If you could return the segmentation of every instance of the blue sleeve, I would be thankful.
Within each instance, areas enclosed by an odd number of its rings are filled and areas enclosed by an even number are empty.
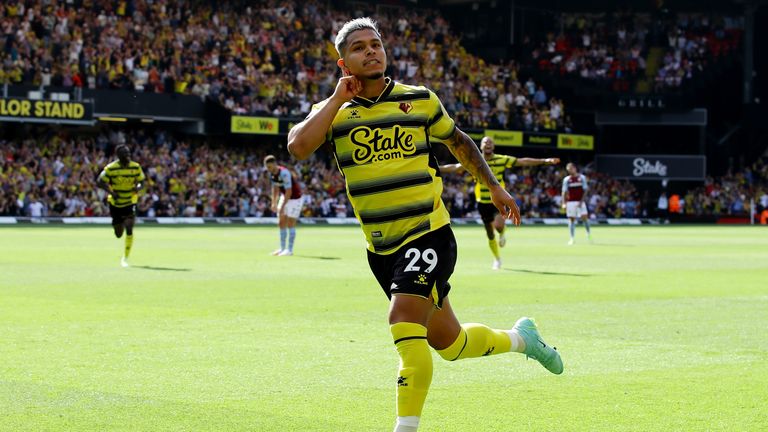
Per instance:
[[[563,180],[562,184],[561,193],[565,193],[568,189],[567,185],[567,181],[568,177],[565,177]]]
[[[288,189],[292,187],[292,178],[290,172],[286,169],[284,169],[280,171],[280,177],[283,183],[283,188]]]
[[[586,194],[586,192],[588,189],[588,183],[586,177],[587,176],[581,175],[581,178],[584,191]]]

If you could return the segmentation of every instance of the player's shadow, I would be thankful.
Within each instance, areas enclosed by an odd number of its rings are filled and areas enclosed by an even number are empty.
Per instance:
[[[338,257],[320,256],[311,256],[301,255],[297,255],[297,257],[304,258],[322,260],[339,260],[342,258]]]
[[[142,269],[146,270],[163,271],[186,272],[188,272],[192,270],[188,268],[178,268],[166,267],[144,266],[131,266],[134,268]]]
[[[573,273],[559,272],[541,271],[522,269],[516,269],[504,268],[505,271],[509,271],[513,272],[535,274],[553,276],[563,276],[586,277],[591,277],[595,275],[591,274]]]

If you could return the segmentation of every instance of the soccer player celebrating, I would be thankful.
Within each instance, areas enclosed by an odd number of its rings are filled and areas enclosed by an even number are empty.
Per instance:
[[[562,188],[562,207],[566,210],[566,214],[569,224],[570,239],[568,245],[574,245],[574,239],[576,219],[581,218],[586,229],[588,240],[591,240],[591,235],[587,207],[585,202],[588,185],[586,177],[578,172],[576,165],[572,163],[568,163],[566,168],[569,175],[563,179]]]
[[[504,247],[506,243],[505,234],[505,220],[499,212],[491,199],[491,193],[489,187],[476,179],[475,188],[475,196],[479,213],[483,222],[494,259],[491,269],[498,270],[502,267],[499,247]],[[505,171],[513,167],[522,167],[542,165],[555,165],[559,163],[559,158],[538,159],[534,158],[516,158],[512,156],[494,154],[495,144],[491,137],[486,136],[481,139],[481,150],[485,160],[501,187],[505,188],[504,175]],[[439,166],[442,172],[457,172],[462,170],[461,164]],[[496,232],[500,233],[497,241]]]
[[[109,208],[115,235],[118,239],[126,231],[124,254],[121,260],[121,264],[124,268],[129,266],[128,259],[131,251],[133,240],[133,229],[135,221],[138,191],[142,189],[145,175],[140,165],[130,159],[130,149],[124,145],[120,145],[115,149],[118,159],[106,165],[99,176],[98,185],[109,193],[108,198]]]
[[[270,174],[272,183],[272,211],[278,215],[278,222],[280,233],[280,248],[271,253],[275,256],[292,256],[294,243],[296,235],[296,222],[300,215],[303,203],[301,196],[301,189],[298,180],[294,178],[290,170],[284,166],[277,164],[274,155],[269,155],[264,158],[264,166]],[[286,236],[288,241],[286,248]]]
[[[471,138],[457,128],[435,94],[426,88],[401,84],[385,76],[387,58],[377,26],[370,18],[359,18],[346,23],[338,32],[335,45],[340,57],[336,63],[343,73],[331,97],[315,105],[306,119],[290,130],[287,149],[298,159],[305,159],[324,143],[329,142],[346,182],[348,196],[367,241],[369,266],[390,301],[389,320],[392,337],[401,361],[397,383],[397,417],[394,432],[416,431],[431,380],[433,367],[430,346],[443,358],[449,361],[509,352],[520,352],[537,360],[552,373],[561,374],[564,366],[557,351],[543,342],[534,322],[528,318],[520,318],[511,330],[496,330],[481,324],[459,324],[447,296],[452,286],[448,282],[456,262],[456,241],[452,232],[448,213],[441,199],[442,183],[431,147],[431,139],[441,140],[472,175],[488,187],[491,200],[503,215],[518,225],[521,219],[515,201],[501,186]]]

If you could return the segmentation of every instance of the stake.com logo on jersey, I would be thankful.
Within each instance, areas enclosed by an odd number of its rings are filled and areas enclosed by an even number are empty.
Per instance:
[[[357,127],[350,132],[350,141],[357,146],[353,153],[353,161],[357,164],[385,161],[402,158],[414,154],[416,150],[416,146],[413,140],[414,136],[403,129],[399,126],[395,125],[392,129],[374,129],[364,126]]]

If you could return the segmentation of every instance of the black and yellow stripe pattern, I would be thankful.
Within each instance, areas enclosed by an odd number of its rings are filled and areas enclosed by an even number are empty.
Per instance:
[[[504,176],[505,170],[511,168],[515,165],[517,159],[511,156],[494,154],[491,158],[486,160],[492,172],[502,187],[505,187]],[[475,193],[476,201],[480,203],[492,203],[490,191],[487,186],[484,185],[479,182],[476,182],[475,187]]]
[[[145,180],[145,175],[140,165],[136,162],[132,161],[126,166],[121,165],[118,159],[107,165],[102,171],[99,178],[110,185],[114,193],[108,196],[108,202],[115,207],[125,207],[131,205],[136,204],[138,200],[136,189],[137,184]]]
[[[365,235],[370,252],[389,255],[408,242],[449,223],[449,215],[441,200],[442,183],[430,143],[448,138],[454,133],[455,125],[435,94],[425,87],[409,86],[387,79],[387,86],[375,101],[357,96],[339,110],[327,135],[347,185],[347,193]],[[322,102],[312,108],[320,109]]]

